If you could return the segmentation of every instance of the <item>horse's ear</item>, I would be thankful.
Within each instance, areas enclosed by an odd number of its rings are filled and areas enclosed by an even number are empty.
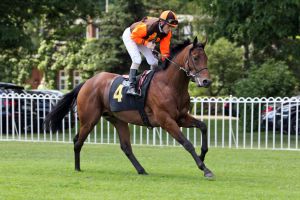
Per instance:
[[[196,36],[193,42],[193,47],[196,47],[198,42],[198,40],[197,36]]]

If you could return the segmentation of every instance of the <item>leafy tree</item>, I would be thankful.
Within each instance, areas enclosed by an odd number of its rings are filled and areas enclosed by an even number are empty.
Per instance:
[[[88,77],[97,72],[98,71],[107,71],[121,73],[128,71],[131,63],[131,60],[126,50],[122,40],[122,35],[125,29],[129,26],[134,22],[140,20],[144,16],[144,12],[143,5],[140,0],[127,1],[123,0],[119,0],[109,8],[109,12],[104,14],[101,18],[99,24],[100,31],[98,40],[94,39],[86,41],[81,51],[76,55],[82,60],[81,64],[81,68],[85,70],[86,72],[84,76]]]
[[[162,1],[156,0],[143,0],[143,4],[145,5],[146,13],[147,15],[155,17],[159,17],[160,13],[165,10],[171,10],[175,12],[177,14],[179,13],[181,8],[184,6],[184,2],[179,0]]]
[[[24,31],[24,27],[26,22],[33,19],[31,12],[34,11],[29,8],[33,8],[33,1],[24,1],[11,0],[13,1],[7,0],[2,0],[0,6],[0,50],[3,50],[15,48],[21,46],[30,47],[30,38]]]
[[[70,74],[73,69],[78,69],[80,61],[76,55],[80,49],[81,44],[75,41],[62,42],[54,40],[43,40],[38,51],[37,57],[39,61],[37,67],[44,72],[45,82],[47,83],[47,87],[52,88],[56,88],[56,78],[59,70],[65,70],[67,74]],[[68,81],[67,89],[71,89],[73,86],[70,84],[72,83],[71,76],[67,76],[67,83]]]
[[[108,51],[106,54],[104,49],[103,48],[100,41],[96,39],[90,39],[84,42],[84,44],[77,54],[75,55],[77,59],[75,59],[80,61],[78,67],[82,72],[81,77],[82,75],[83,79],[87,79],[89,78],[99,71],[112,71],[111,68],[112,67],[108,61],[108,59],[110,60],[115,59],[115,63],[116,62],[120,61],[116,58],[109,58],[107,58],[111,56]]]
[[[240,80],[235,84],[235,95],[241,97],[268,97],[285,96],[289,96],[293,95],[297,85],[296,80],[292,73],[289,70],[287,65],[283,62],[277,62],[272,59],[265,62],[265,63],[260,66],[251,68],[248,77]]]
[[[266,0],[263,1],[259,0],[247,1],[241,0],[223,1],[217,0],[213,1],[207,0],[201,0],[197,2],[203,6],[204,11],[213,17],[213,23],[207,27],[208,33],[215,39],[223,36],[232,41],[237,42],[238,45],[243,45],[245,49],[245,67],[250,68],[251,52],[250,48],[252,45],[254,56],[263,54],[268,57],[272,57],[278,52],[280,52],[281,42],[287,40],[296,41],[296,36],[300,34],[299,23],[299,19],[300,1],[296,0],[287,1],[275,0],[270,2]]]
[[[234,84],[238,81],[243,73],[243,67],[242,69],[243,61],[243,52],[242,48],[238,48],[233,44],[224,38],[220,38],[212,45],[208,45],[206,49],[207,54],[209,59],[208,62],[208,66],[211,78],[213,82],[211,87],[209,89],[210,95],[215,96],[233,94],[233,88]]]
[[[31,72],[33,68],[37,63],[37,59],[30,54],[27,49],[23,48],[19,48],[15,50],[7,50],[3,51],[0,55],[0,67],[1,71],[0,76],[0,80],[4,82],[13,82],[19,84],[24,84],[26,80],[30,76],[30,72]]]
[[[40,69],[45,69],[41,66],[47,66],[50,64],[49,59],[49,54],[55,51],[46,51],[47,55],[41,55],[41,52],[44,52],[45,44],[50,46],[57,41],[70,41],[69,48],[73,43],[81,44],[84,40],[85,20],[86,22],[89,16],[96,16],[100,14],[98,0],[68,1],[50,1],[40,0],[26,1],[10,0],[12,1],[3,0],[0,5],[0,70],[4,72],[0,76],[1,80],[9,82],[22,83],[29,77],[33,67],[40,66]],[[77,19],[82,19],[84,23],[76,23]],[[46,77],[49,80],[54,80],[54,76]],[[62,55],[63,60],[67,62],[66,55]],[[57,72],[49,72],[43,71],[49,74],[54,74]],[[56,60],[52,59],[51,63],[55,64]],[[74,51],[74,48],[68,51]],[[39,54],[37,52],[39,48]],[[58,58],[58,63],[60,62]]]
[[[74,25],[75,20],[80,18],[86,20],[88,15],[93,16],[99,14],[98,4],[99,6],[98,0],[88,0],[78,1],[74,0],[66,1],[57,1],[35,0],[29,1],[9,0],[2,0],[0,6],[0,49],[8,49],[17,48],[21,46],[27,48],[31,49],[32,44],[31,41],[31,31],[27,29],[30,28],[30,24],[38,22],[40,26],[36,27],[36,31],[43,30],[41,33],[45,37],[58,39],[57,36],[62,36],[68,33],[70,26]]]
[[[147,17],[148,16],[156,17],[158,18],[163,11],[167,10],[171,10],[174,12],[178,15],[187,13],[187,1],[183,0],[172,0],[168,1],[152,0],[143,0],[145,7]],[[194,39],[192,38],[186,38],[182,37],[183,33],[182,35],[183,30],[182,28],[188,24],[186,21],[180,21],[180,22],[177,28],[172,30],[172,35],[171,48],[182,42],[186,39]],[[193,1],[188,1],[191,2]],[[190,14],[192,13],[191,11]]]

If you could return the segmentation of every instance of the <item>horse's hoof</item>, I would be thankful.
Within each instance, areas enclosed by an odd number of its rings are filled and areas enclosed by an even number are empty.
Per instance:
[[[75,171],[81,172],[81,169],[79,168],[75,168]]]
[[[148,175],[148,173],[144,170],[140,171],[137,173],[140,175]]]
[[[204,177],[208,180],[215,180],[215,176],[209,169],[205,169],[204,172]]]

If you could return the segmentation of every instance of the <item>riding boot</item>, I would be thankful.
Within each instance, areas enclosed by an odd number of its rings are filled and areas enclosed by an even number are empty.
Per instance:
[[[128,95],[136,96],[140,96],[139,95],[136,90],[136,86],[137,80],[136,82],[137,69],[130,69],[129,77],[129,81],[130,83],[129,88],[127,92]]]

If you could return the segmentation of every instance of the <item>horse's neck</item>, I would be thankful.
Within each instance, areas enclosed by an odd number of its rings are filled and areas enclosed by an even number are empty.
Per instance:
[[[180,65],[182,67],[184,67],[184,63],[180,57],[177,57],[179,58],[172,60],[178,64],[171,63],[165,71],[166,75],[165,77],[167,80],[169,86],[173,87],[181,93],[186,91],[186,93],[188,89],[189,79],[184,71],[180,69]]]

